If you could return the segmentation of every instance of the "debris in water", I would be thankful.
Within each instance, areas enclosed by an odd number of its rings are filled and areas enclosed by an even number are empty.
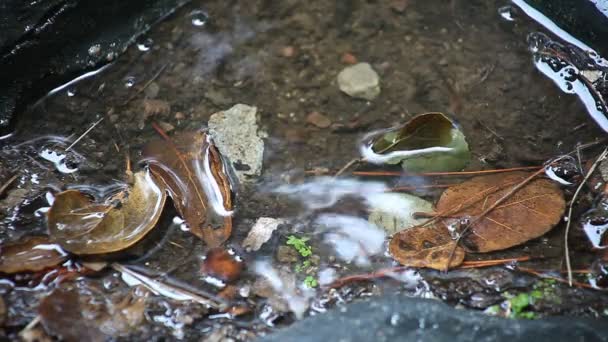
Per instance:
[[[470,231],[462,237],[462,245],[470,251],[479,252],[486,252],[505,249],[528,241],[541,236],[550,230],[561,221],[565,208],[565,200],[561,189],[552,181],[540,178],[532,180],[481,218],[480,215],[515,187],[529,177],[531,173],[521,172],[513,172],[476,177],[447,189],[442,195],[436,205],[437,212],[450,217],[450,219],[444,219],[445,224],[450,225],[455,220],[471,220],[463,223]]]
[[[377,164],[401,164],[404,169],[409,172],[458,171],[464,168],[471,158],[468,145],[463,134],[453,121],[441,113],[424,113],[416,116],[401,126],[370,133],[364,138],[359,151],[366,162]]]
[[[249,232],[247,236],[242,243],[242,247],[249,251],[256,251],[260,249],[262,245],[268,241],[271,237],[273,233],[279,226],[285,222],[285,220],[266,217],[260,217],[256,222]]]
[[[421,198],[408,194],[385,193],[374,196],[374,204],[371,208],[371,212],[368,219],[372,223],[379,227],[383,228],[387,234],[391,235],[403,229],[406,229],[423,223],[426,219],[415,218],[414,214],[419,212],[430,213],[434,211],[432,203]]]
[[[201,268],[202,272],[208,276],[216,278],[224,282],[230,283],[238,279],[243,268],[243,263],[240,257],[222,248],[217,247],[210,250],[207,254],[204,260]]]
[[[59,245],[52,243],[48,237],[40,236],[34,236],[25,238],[19,242],[1,244],[0,253],[0,272],[10,274],[10,273],[33,272],[39,271],[56,266],[60,264],[67,259],[67,254]]]
[[[352,97],[368,100],[374,100],[380,93],[379,76],[372,68],[370,64],[366,63],[360,63],[344,68],[338,75],[337,79],[340,90]]]
[[[230,162],[238,178],[242,182],[246,182],[251,180],[256,177],[261,175],[262,170],[264,147],[264,141],[261,139],[266,137],[266,133],[262,132],[258,127],[258,122],[257,108],[241,104],[236,104],[228,110],[212,114],[208,122],[209,130],[219,150]]]
[[[164,139],[150,142],[144,148],[142,162],[148,163],[150,170],[163,189],[169,192],[173,200],[175,207],[187,224],[190,231],[203,240],[211,247],[219,246],[230,237],[232,230],[232,216],[233,211],[232,186],[228,177],[223,158],[208,135],[202,131],[192,132],[183,132],[170,138],[159,127],[155,126]]]
[[[101,203],[95,203],[85,194],[76,190],[68,190],[57,194],[48,213],[48,227],[51,239],[60,245],[66,250],[76,254],[101,254],[119,251],[127,248],[143,238],[148,232],[154,228],[162,212],[167,195],[155,184],[148,171],[142,171],[134,174],[134,186],[126,193],[119,193],[107,199]]]
[[[347,262],[354,262],[360,266],[366,266],[370,264],[369,257],[382,253],[384,249],[385,233],[373,224],[364,219],[351,216],[332,214],[323,214],[316,219],[315,223],[325,228],[329,231],[325,236],[325,242],[333,245],[339,257]]]

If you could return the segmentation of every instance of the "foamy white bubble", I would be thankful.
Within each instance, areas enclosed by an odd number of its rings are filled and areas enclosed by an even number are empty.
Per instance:
[[[332,177],[318,177],[311,181],[295,185],[281,185],[272,192],[285,194],[290,197],[300,201],[310,209],[319,209],[333,206],[337,201],[347,196],[355,196],[365,198],[371,194],[384,192],[388,190],[385,184],[381,182],[365,182],[354,179],[336,179]]]
[[[355,262],[357,265],[364,266],[369,264],[369,256],[382,253],[386,236],[385,232],[366,220],[358,217],[334,214],[322,214],[316,221],[317,224],[328,228],[332,232],[325,236],[325,241],[333,245],[339,257],[348,262]]]
[[[308,290],[310,289],[300,288],[298,292],[294,284],[285,284],[278,271],[267,261],[256,261],[253,267],[254,272],[266,278],[270,284],[279,296],[280,298],[284,299],[288,306],[290,311],[294,313],[298,319],[302,318],[310,304],[310,300],[314,295],[314,291]]]

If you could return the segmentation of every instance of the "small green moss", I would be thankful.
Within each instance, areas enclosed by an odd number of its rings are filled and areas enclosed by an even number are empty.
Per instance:
[[[312,276],[308,276],[304,279],[304,283],[307,287],[312,288],[314,288],[318,286],[318,283],[316,279]]]
[[[312,247],[307,244],[308,239],[310,238],[304,237],[299,238],[293,235],[290,235],[287,240],[286,244],[294,247],[302,257],[308,257],[313,254],[312,253]]]
[[[538,290],[532,290],[534,291],[530,292],[530,296],[534,299],[541,299],[545,296],[544,295],[543,291],[536,289]]]
[[[510,304],[512,312],[513,313],[517,315],[521,314],[525,308],[527,308],[530,304],[531,303],[530,299],[530,295],[526,293],[521,293],[516,296],[508,300]]]

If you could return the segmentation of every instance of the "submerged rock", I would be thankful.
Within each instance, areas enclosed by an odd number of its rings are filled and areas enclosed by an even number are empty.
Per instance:
[[[352,97],[368,100],[373,100],[380,94],[379,77],[377,73],[372,68],[369,63],[360,63],[344,68],[339,74],[337,79],[340,90]]]
[[[260,341],[425,341],[519,341],[550,340],[607,341],[608,326],[605,319],[594,320],[570,317],[550,318],[535,320],[515,320],[493,317],[477,312],[453,308],[436,300],[409,298],[403,294],[399,294],[373,298],[339,307],[327,313],[307,318],[262,339]]]
[[[257,108],[242,104],[238,104],[227,110],[219,112],[211,115],[208,124],[210,131],[215,143],[222,154],[229,159],[239,181],[244,182],[250,181],[254,177],[260,176],[262,171],[262,167],[264,147],[264,143],[262,139],[267,135],[258,128],[257,119]]]

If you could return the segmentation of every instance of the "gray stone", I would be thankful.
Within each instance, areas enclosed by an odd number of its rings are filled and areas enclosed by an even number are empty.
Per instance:
[[[238,104],[229,109],[213,114],[210,118],[208,122],[209,129],[214,141],[220,152],[224,157],[228,158],[235,171],[237,178],[242,182],[250,181],[255,177],[261,175],[264,149],[264,143],[262,139],[267,136],[258,128],[257,119],[257,108],[242,104]]]
[[[379,77],[377,73],[372,68],[369,63],[360,63],[344,68],[338,75],[337,79],[340,90],[352,97],[368,100],[373,100],[380,94]]]
[[[297,322],[287,328],[260,339],[260,341],[341,341],[345,342],[366,341],[435,341],[441,342],[476,341],[608,341],[608,321],[604,319],[588,319],[573,317],[557,317],[535,320],[514,320],[490,316],[475,311],[453,308],[437,300],[410,298],[402,294],[393,294],[353,303],[334,309],[324,314],[319,314]]]

